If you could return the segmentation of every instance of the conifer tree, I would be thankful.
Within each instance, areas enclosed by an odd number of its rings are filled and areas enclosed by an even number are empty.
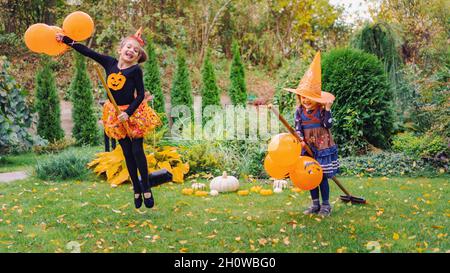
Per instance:
[[[247,101],[247,93],[245,81],[245,77],[244,66],[241,60],[240,54],[239,47],[236,41],[234,41],[232,50],[233,56],[230,72],[230,81],[231,85],[229,89],[229,94],[232,101],[234,105],[245,105]]]
[[[158,114],[164,114],[164,117],[160,117],[165,121],[165,98],[162,89],[161,84],[161,80],[158,62],[154,45],[152,40],[149,37],[148,42],[146,49],[148,55],[148,59],[144,65],[144,82],[145,90],[149,91],[153,96],[153,101],[151,105]]]
[[[99,143],[98,134],[97,121],[93,107],[94,100],[93,97],[93,88],[86,69],[86,61],[85,57],[78,53],[75,53],[75,74],[71,86],[71,99],[73,106],[72,117],[74,124],[72,131],[72,134],[78,145],[94,145]]]
[[[216,83],[216,77],[213,65],[210,60],[211,56],[210,51],[208,51],[206,57],[204,61],[202,72],[202,86],[201,90],[202,100],[202,112],[207,105],[220,105],[220,91]]]
[[[191,85],[188,67],[186,60],[185,53],[180,50],[177,55],[177,65],[174,77],[173,78],[171,92],[171,104],[173,109],[176,106],[185,105],[190,109],[191,113],[190,113],[192,118],[194,116],[193,107],[192,87]]]
[[[37,132],[39,136],[51,142],[58,141],[64,137],[64,132],[61,127],[60,108],[60,104],[58,96],[54,77],[49,57],[42,60],[42,67],[36,75],[36,109],[38,113],[38,117]]]

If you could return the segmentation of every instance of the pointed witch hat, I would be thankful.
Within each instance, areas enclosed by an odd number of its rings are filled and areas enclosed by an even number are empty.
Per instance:
[[[307,98],[322,104],[327,103],[333,102],[335,98],[334,95],[328,92],[322,91],[321,76],[320,51],[316,53],[316,54],[309,68],[305,73],[298,86],[296,89],[284,88],[286,90]]]
[[[133,36],[132,34],[131,37],[137,41],[138,41],[138,43],[142,46],[146,45],[145,44],[144,40],[142,38],[142,27],[140,27]]]

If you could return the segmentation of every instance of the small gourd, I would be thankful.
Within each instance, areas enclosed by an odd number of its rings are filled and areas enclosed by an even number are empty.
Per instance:
[[[270,189],[261,189],[259,193],[264,196],[268,196],[273,194],[273,191]]]
[[[276,188],[272,191],[274,191],[274,193],[281,193],[283,190],[280,188]]]
[[[204,191],[196,191],[194,195],[199,197],[203,197],[208,195],[208,192]]]
[[[249,195],[249,190],[240,190],[236,193],[240,196],[245,196]]]
[[[182,194],[187,195],[192,195],[194,191],[192,188],[185,188],[181,190]]]
[[[239,183],[238,179],[233,176],[227,176],[227,173],[224,171],[222,176],[215,177],[211,182],[210,185],[210,189],[212,190],[216,190],[219,192],[229,192],[236,191],[239,187]]]
[[[257,193],[263,188],[260,186],[254,186],[250,188],[250,191],[253,192]]]
[[[302,191],[301,189],[297,187],[295,187],[291,188],[291,191],[294,192],[298,193]]]
[[[193,183],[191,186],[192,189],[197,190],[201,190],[206,188],[206,185],[203,183]]]
[[[275,190],[277,188],[281,189],[281,190],[285,188],[287,188],[287,181],[285,180],[275,180],[273,183],[273,189]]]
[[[212,196],[218,196],[219,192],[216,190],[211,190],[209,194]]]

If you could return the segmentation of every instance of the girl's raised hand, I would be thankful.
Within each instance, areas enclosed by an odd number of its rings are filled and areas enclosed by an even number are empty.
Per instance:
[[[57,33],[56,35],[56,39],[58,42],[62,42],[64,35],[61,33]]]
[[[330,111],[331,109],[331,105],[332,107],[333,102],[329,102],[331,103],[326,103],[324,104],[326,111]]]

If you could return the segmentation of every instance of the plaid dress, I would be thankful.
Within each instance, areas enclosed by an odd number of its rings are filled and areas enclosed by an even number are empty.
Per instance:
[[[297,132],[305,141],[310,147],[314,154],[314,158],[318,161],[322,168],[324,174],[327,178],[331,178],[336,175],[339,171],[338,150],[331,134],[330,129],[332,126],[332,118],[331,111],[327,111],[319,107],[313,110],[308,111],[303,107],[299,106],[295,113],[295,128]],[[306,155],[306,151],[302,150],[302,155]]]

